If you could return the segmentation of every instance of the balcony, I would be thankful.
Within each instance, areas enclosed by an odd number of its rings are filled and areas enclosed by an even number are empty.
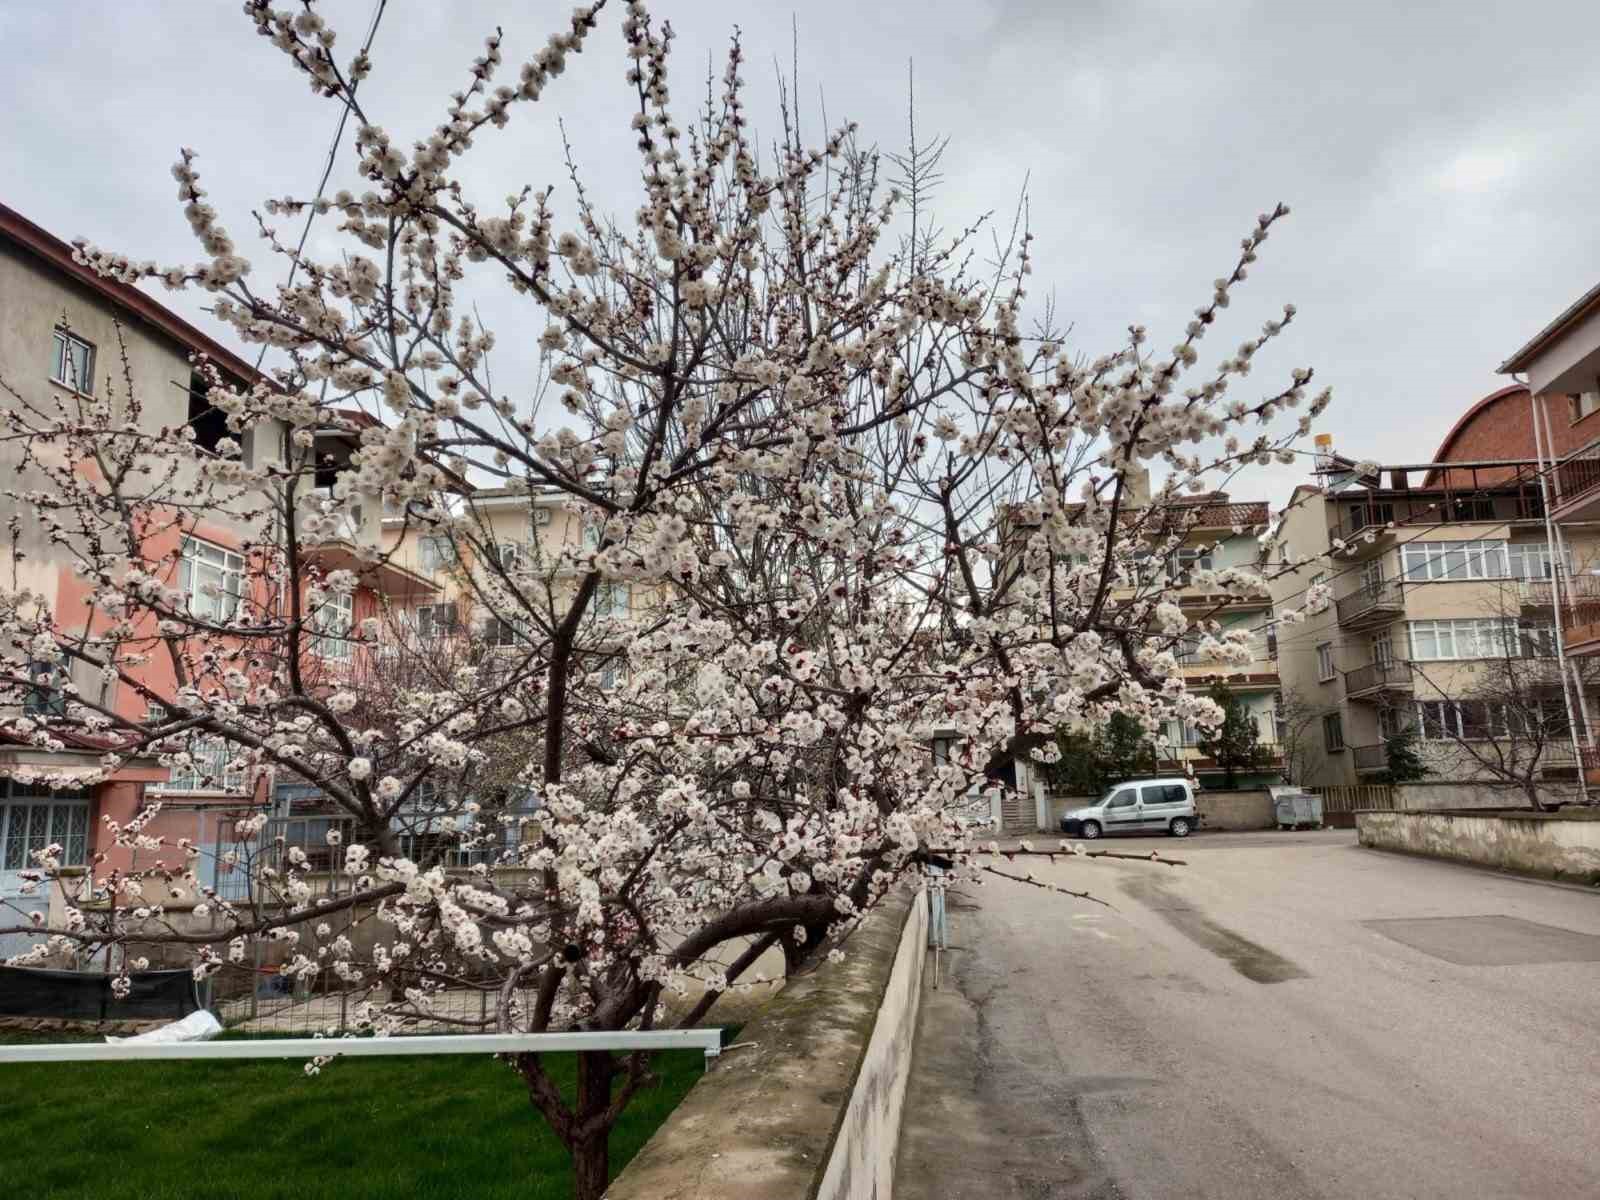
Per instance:
[[[1375,700],[1387,693],[1411,689],[1413,685],[1413,673],[1410,663],[1400,660],[1391,660],[1386,662],[1377,662],[1344,672],[1346,697],[1350,700],[1365,698]]]
[[[1553,474],[1556,494],[1551,514],[1556,521],[1562,523],[1600,519],[1600,443],[1590,443],[1557,462]]]
[[[1396,525],[1406,514],[1397,515],[1395,503],[1387,501],[1363,501],[1344,505],[1336,509],[1329,530],[1329,543],[1343,543],[1342,557],[1361,558],[1392,545]]]
[[[1591,600],[1580,597],[1575,603],[1563,606],[1560,615],[1564,645],[1567,654],[1576,657],[1583,657],[1600,654],[1600,599]]]
[[[1373,586],[1364,585],[1352,594],[1335,600],[1338,625],[1351,630],[1373,629],[1390,624],[1404,615],[1404,596],[1402,586],[1398,580],[1389,580]]]
[[[1584,574],[1565,578],[1558,584],[1563,604],[1586,601],[1600,601],[1600,576]],[[1550,578],[1519,580],[1519,598],[1522,606],[1528,608],[1554,608],[1556,586]]]
[[[1386,743],[1381,742],[1377,744],[1353,746],[1349,747],[1352,753],[1354,767],[1358,774],[1388,770],[1388,755]]]

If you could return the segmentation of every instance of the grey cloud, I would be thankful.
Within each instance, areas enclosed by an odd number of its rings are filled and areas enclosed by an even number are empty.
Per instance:
[[[807,4],[656,3],[679,34],[676,93],[683,106],[699,97],[708,56],[719,61],[735,23],[743,29],[753,119],[771,137],[776,73],[788,70],[794,21],[807,134],[821,138],[821,115],[858,120],[866,140],[897,149],[905,133],[906,60],[916,59],[919,128],[952,137],[938,210],[948,228],[990,208],[1006,213],[1029,177],[1039,302],[1050,292],[1079,352],[1107,350],[1131,321],[1149,325],[1158,348],[1173,340],[1260,210],[1282,198],[1296,211],[1269,242],[1212,353],[1222,354],[1290,300],[1301,316],[1248,382],[1265,391],[1297,365],[1312,365],[1338,396],[1325,424],[1341,446],[1368,457],[1426,458],[1459,411],[1496,385],[1493,366],[1600,275],[1600,229],[1592,217],[1600,180],[1589,115],[1600,110],[1600,75],[1592,68],[1600,8],[1586,0],[1217,4],[1011,1],[982,4],[818,0]],[[0,96],[9,121],[0,156],[5,201],[52,230],[162,261],[195,259],[167,171],[180,144],[195,147],[211,195],[239,240],[249,242],[251,209],[266,196],[311,191],[336,119],[229,3],[87,4],[94,17],[45,4],[0,7]],[[556,117],[564,119],[595,201],[626,219],[636,202],[616,13],[539,106],[481,144],[466,170],[470,185],[492,200],[528,182],[567,193]],[[535,50],[566,5],[389,2],[366,95],[384,125],[407,138],[427,132],[495,23],[506,27],[508,63]],[[513,377],[529,319],[497,299],[486,312],[507,345],[499,375]],[[373,10],[367,0],[338,0],[323,7],[352,53]],[[1244,486],[1281,498],[1303,471],[1277,467]],[[184,294],[171,302],[194,316],[205,298]],[[281,265],[253,254],[266,281],[281,275]]]

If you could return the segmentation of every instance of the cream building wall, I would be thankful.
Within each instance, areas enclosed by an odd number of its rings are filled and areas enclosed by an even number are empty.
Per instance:
[[[1504,576],[1486,579],[1422,579],[1406,569],[1408,545],[1414,565],[1427,543],[1504,542],[1500,571],[1510,567],[1512,546],[1546,547],[1543,520],[1514,518],[1509,497],[1496,497],[1496,519],[1436,524],[1417,520],[1383,531],[1370,543],[1359,539],[1335,554],[1329,529],[1336,524],[1338,503],[1314,488],[1301,489],[1283,519],[1283,539],[1291,555],[1309,555],[1312,561],[1281,576],[1271,584],[1276,608],[1298,607],[1309,584],[1322,579],[1333,588],[1334,605],[1302,623],[1278,628],[1278,664],[1287,708],[1300,707],[1314,716],[1305,784],[1353,784],[1370,780],[1380,763],[1385,722],[1401,717],[1414,725],[1419,702],[1469,698],[1497,669],[1491,659],[1429,659],[1423,639],[1432,628],[1418,623],[1479,620],[1513,622],[1553,645],[1555,616],[1548,582]],[[1424,740],[1418,748],[1432,773],[1460,779],[1479,771],[1468,755],[1452,743]],[[1600,573],[1600,539],[1592,529],[1567,531],[1574,574]],[[1338,718],[1344,749],[1330,747],[1321,720],[1330,715]],[[1398,668],[1350,677],[1384,658],[1384,645]],[[1385,690],[1352,695],[1379,676],[1389,681]],[[1552,695],[1560,697],[1560,681],[1554,660],[1548,660]],[[1367,603],[1376,594],[1385,597],[1382,604]],[[1382,716],[1387,705],[1395,716]]]

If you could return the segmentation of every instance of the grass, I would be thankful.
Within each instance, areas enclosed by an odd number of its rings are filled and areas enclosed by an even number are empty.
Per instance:
[[[488,1057],[422,1056],[338,1060],[310,1079],[299,1060],[195,1061],[0,1065],[0,1140],[5,1192],[40,1200],[390,1200],[399,1196],[421,1200],[569,1200],[570,1172],[565,1151],[530,1104],[521,1080],[508,1065]],[[653,1068],[660,1081],[636,1095],[611,1138],[611,1170],[620,1171],[704,1071],[701,1053],[690,1051],[657,1054]],[[570,1097],[576,1070],[572,1055],[550,1055],[547,1067]],[[61,1035],[0,1033],[0,1042],[67,1040]]]

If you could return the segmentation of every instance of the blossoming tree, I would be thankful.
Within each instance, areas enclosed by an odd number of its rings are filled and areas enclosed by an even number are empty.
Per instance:
[[[1248,636],[1192,625],[1150,570],[1183,535],[1135,501],[1129,480],[1148,463],[1160,466],[1169,498],[1284,453],[1327,397],[1307,398],[1308,369],[1249,399],[1242,378],[1293,309],[1204,370],[1198,352],[1284,208],[1263,215],[1170,352],[1152,353],[1141,328],[1106,355],[1079,359],[1027,318],[1030,236],[1020,227],[981,268],[966,234],[938,244],[914,227],[848,126],[811,151],[790,131],[768,156],[751,142],[742,105],[741,44],[692,120],[676,116],[667,89],[672,34],[634,0],[618,14],[638,152],[639,207],[626,221],[604,215],[584,192],[525,189],[503,199],[472,196],[458,169],[475,144],[537,102],[604,23],[603,4],[581,9],[531,60],[508,72],[496,32],[436,128],[411,144],[385,129],[357,91],[372,62],[344,57],[310,1],[290,12],[249,0],[249,18],[316,91],[352,114],[365,192],[266,203],[261,233],[294,268],[292,285],[263,286],[208,202],[191,152],[174,167],[179,199],[205,257],[164,268],[82,245],[81,260],[120,280],[209,290],[214,314],[275,364],[253,387],[211,387],[233,435],[212,451],[142,423],[137,396],[53,411],[12,403],[4,436],[25,458],[11,496],[39,512],[89,585],[96,621],[78,634],[24,590],[0,593],[5,687],[62,689],[63,703],[4,727],[45,749],[69,730],[106,739],[105,772],[136,753],[189,767],[197,743],[223,744],[259,798],[287,780],[313,788],[350,822],[334,854],[348,886],[318,899],[305,854],[247,856],[255,904],[216,894],[194,848],[152,836],[145,816],[111,832],[158,861],[140,871],[93,865],[95,907],[74,900],[29,958],[71,947],[185,946],[199,975],[225,971],[270,939],[287,975],[332,968],[366,999],[360,1021],[383,1034],[429,1015],[433,996],[469,977],[496,995],[495,1030],[614,1029],[695,1022],[769,950],[797,969],[817,954],[847,952],[851,925],[932,853],[974,869],[963,802],[995,750],[1126,714],[1154,734],[1168,719],[1215,723],[1215,705],[1184,690],[1174,651],[1183,637],[1222,662],[1249,660]],[[508,645],[396,674],[330,671],[312,651],[321,612],[360,585],[360,570],[324,570],[305,547],[372,506],[459,548],[478,632],[491,620],[518,631]],[[648,1074],[645,1057],[587,1053],[573,1100],[562,1098],[532,1054],[515,1060],[532,1101],[573,1153],[580,1198],[605,1188],[608,1130]],[[502,562],[461,496],[463,479],[558,500],[592,534],[534,564]],[[200,613],[176,584],[172,531],[222,511],[250,530],[238,603]],[[470,296],[507,288],[528,314],[502,337],[538,339],[537,376],[496,392],[486,369],[497,336],[476,321]],[[416,852],[401,835],[423,792],[460,794],[458,845],[492,848],[466,870]],[[29,664],[65,660],[144,696],[152,716],[134,720]],[[301,253],[268,223],[313,206],[345,239],[336,258]],[[333,428],[360,442],[329,490],[316,490],[318,434]],[[348,630],[357,662],[375,662],[399,633],[379,615]],[[485,810],[470,782],[491,767],[531,803]],[[205,921],[181,925],[162,911],[169,888],[200,894]],[[623,582],[649,601],[624,619],[599,608],[602,589]],[[1206,572],[1211,595],[1249,594],[1253,571]],[[158,694],[141,667],[160,655],[178,682]],[[42,887],[55,882],[58,849],[36,863]],[[260,812],[238,822],[245,843],[264,829]]]

